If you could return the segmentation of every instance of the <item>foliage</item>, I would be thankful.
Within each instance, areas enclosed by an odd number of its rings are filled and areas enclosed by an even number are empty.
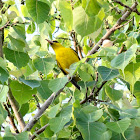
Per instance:
[[[0,107],[0,122],[1,128],[0,139],[15,139],[28,140],[30,135],[35,135],[36,139],[49,140],[57,139],[100,140],[139,140],[140,136],[140,59],[140,32],[140,16],[138,12],[140,9],[140,1],[137,2],[137,11],[133,11],[129,8],[134,4],[134,0],[121,0],[120,3],[115,0],[28,0],[24,1],[20,0],[3,0],[3,3],[0,3],[1,7],[0,22]],[[80,57],[85,56],[77,63],[72,65],[69,70],[70,75],[79,75],[80,81],[78,81],[81,90],[76,89],[71,83],[66,84],[69,80],[61,71],[58,67],[55,60],[55,55],[45,39],[57,40],[66,47],[71,47],[78,51]],[[42,112],[41,117],[35,119],[39,119],[30,131],[23,132],[19,134],[17,132],[15,128],[23,130],[20,125],[13,106],[16,102],[11,103],[10,95],[13,95],[16,101],[17,111],[21,113],[26,124],[30,118],[36,114],[42,104],[54,93],[56,93],[63,88],[65,87],[61,93],[53,100],[44,113]],[[113,27],[126,11],[131,12],[127,19],[113,31],[110,34],[109,38],[113,43],[108,47],[101,46],[91,55],[87,55],[89,51],[93,49],[100,39]],[[35,134],[36,128],[39,129],[48,124],[46,128],[39,135]],[[4,102],[8,108],[4,107]],[[13,136],[13,132],[17,134]]]

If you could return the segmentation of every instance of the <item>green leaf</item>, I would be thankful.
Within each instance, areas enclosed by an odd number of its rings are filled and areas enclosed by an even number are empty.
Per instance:
[[[54,118],[58,112],[60,107],[60,106],[59,102],[58,104],[52,107],[48,110],[48,114],[47,112],[49,118]]]
[[[70,121],[72,113],[72,106],[68,106],[62,110],[59,115],[59,116],[54,118],[49,121],[50,127],[53,132],[54,130],[54,133],[56,133],[63,129],[64,125],[68,122]]]
[[[26,103],[22,105],[20,109],[20,112],[22,116],[24,116],[28,113],[29,109],[29,103]]]
[[[23,52],[23,49],[25,46],[26,45],[25,42],[24,42],[20,39],[13,38],[11,35],[8,35],[9,40],[10,38],[11,44],[10,48],[13,50]]]
[[[28,132],[23,132],[15,136],[17,140],[29,140],[29,136]]]
[[[6,102],[6,100],[7,94],[9,90],[8,86],[2,85],[0,85],[0,101],[1,103]]]
[[[107,81],[117,77],[119,75],[119,71],[116,69],[111,69],[104,66],[99,66],[98,68],[98,72],[99,72],[103,81]]]
[[[27,31],[27,33],[30,34],[34,33],[35,29],[36,29],[35,26],[34,22],[30,22],[32,23],[28,26]]]
[[[114,122],[110,122],[106,123],[106,126],[111,130],[118,133],[124,133],[125,130],[129,127],[131,120],[128,118],[124,118],[126,119],[123,119],[119,121]]]
[[[6,69],[6,65],[7,67],[6,60],[4,60],[1,56],[0,59],[0,67],[4,69],[5,71]]]
[[[140,62],[138,63],[130,63],[129,66],[128,64],[124,70],[124,78],[126,81],[130,83],[130,85],[134,86],[135,82],[139,80],[140,76]]]
[[[120,115],[118,111],[114,109],[110,108],[107,108],[109,113],[109,114],[113,120],[119,120]]]
[[[6,111],[2,106],[0,103],[0,125],[3,124],[6,119],[7,115],[8,115]]]
[[[54,92],[57,92],[58,91],[65,86],[65,85],[68,81],[68,78],[66,77],[62,77],[64,78],[58,78],[54,79],[49,82],[48,86],[50,89],[51,90]]]
[[[102,110],[98,110],[98,108],[94,106],[88,105],[90,106],[85,106],[85,107],[81,109],[79,108],[74,108],[74,117],[76,120],[76,125],[79,130],[80,131],[82,135],[84,140],[90,140],[88,139],[92,140],[93,136],[96,139],[101,139],[102,135],[106,130],[106,126],[102,123],[98,122],[93,122],[96,121],[101,118],[102,114],[103,116],[103,112]]]
[[[6,48],[4,48],[4,51],[6,59],[13,63],[13,64],[19,68],[26,66],[29,61],[30,58],[29,58],[28,54],[24,53],[25,52],[20,52],[16,51]]]
[[[98,0],[83,0],[82,2],[82,6],[85,10],[88,15],[94,15],[98,14],[99,10],[100,10],[100,6],[97,1]]]
[[[51,132],[50,126],[49,124],[43,133],[46,138],[52,137],[54,134],[52,130]],[[42,115],[41,119],[40,117],[40,121],[41,127],[42,127],[47,124],[45,123],[49,121],[49,120],[46,115],[45,113],[44,115]]]
[[[138,45],[137,44],[133,44],[135,45],[132,45],[130,49],[129,49],[125,52],[120,54],[114,58],[111,62],[111,66],[117,68],[117,69],[121,69],[123,71],[126,66],[128,65],[130,60],[131,60],[135,53],[137,49]]]
[[[52,92],[49,88],[48,86],[49,80],[42,80],[44,81],[40,81],[40,86],[38,87],[37,88],[38,93],[41,98],[44,99],[48,99],[49,97],[52,93]]]
[[[4,83],[4,82],[8,80],[9,75],[7,71],[0,67],[0,80],[2,83],[3,85]]]
[[[48,18],[48,14],[50,10],[50,8],[48,4],[44,2],[36,0],[26,0],[26,6],[29,13],[36,23],[39,24],[43,22]]]
[[[49,58],[38,58],[33,61],[35,68],[40,71],[46,74],[47,75],[52,69],[53,71],[53,69],[55,65],[55,59],[51,57],[47,57]]]
[[[65,128],[65,129],[60,131],[58,135],[59,140],[60,138],[62,139],[66,138],[64,139],[68,138],[69,139],[71,135],[71,130],[68,129],[70,128]]]
[[[116,89],[111,88],[108,86],[106,86],[105,89],[107,95],[112,101],[116,101],[120,99],[120,97],[121,99],[123,95],[123,91],[119,90],[114,90]]]
[[[102,136],[102,140],[111,140],[112,134],[112,132],[111,131],[108,131],[104,132]]]
[[[59,0],[59,6],[62,17],[63,18],[66,25],[70,32],[71,28],[72,30],[73,22],[73,16],[71,4],[64,0]]]
[[[77,128],[78,128],[81,133],[84,140],[92,140],[93,138],[95,139],[102,140],[102,136],[105,131],[106,131],[106,127],[105,124],[104,124],[100,122],[82,122],[79,120],[77,120],[76,123]]]
[[[91,65],[87,64],[89,65],[85,64],[83,64],[78,70],[78,72],[80,76],[80,77],[83,81],[87,81],[91,79],[91,77],[92,79],[91,74],[88,73],[91,72],[92,69],[92,75],[94,71],[93,68],[94,67],[88,67]]]
[[[126,117],[135,119],[135,118],[139,117],[139,113],[137,109],[127,109],[122,112],[120,112],[120,118],[126,118]]]
[[[16,24],[18,25],[11,27],[9,31],[9,35],[16,39],[18,39],[24,41],[25,41],[26,38],[25,33],[25,24],[19,24],[21,25]]]
[[[102,23],[102,21],[97,17],[99,16],[91,16],[89,17],[81,6],[78,7],[73,10],[73,21],[74,29],[77,33],[83,37],[92,33],[95,31],[97,31],[100,27]]]
[[[36,89],[32,89],[32,88],[22,83],[20,83],[17,81],[12,81],[10,84],[11,89],[12,93],[18,102],[19,104],[23,104],[28,102],[29,100],[33,98],[32,95],[35,94],[36,94],[37,90]]]
[[[136,97],[137,101],[137,103],[140,107],[140,81],[137,81],[134,86],[134,92],[133,92]]]
[[[24,78],[20,78],[18,79],[26,85],[32,88],[32,89],[40,86],[40,81],[34,80],[25,80]]]

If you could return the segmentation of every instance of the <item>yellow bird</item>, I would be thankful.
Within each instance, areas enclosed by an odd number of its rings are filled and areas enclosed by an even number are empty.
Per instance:
[[[74,63],[79,61],[80,60],[77,53],[72,49],[70,48],[66,48],[63,46],[57,41],[53,41],[46,39],[53,49],[56,55],[57,64],[58,66],[65,75],[69,74],[67,73],[69,72],[65,69],[69,69],[70,65]],[[74,78],[72,78],[71,83],[74,85],[80,90],[80,88],[77,84],[77,83]]]

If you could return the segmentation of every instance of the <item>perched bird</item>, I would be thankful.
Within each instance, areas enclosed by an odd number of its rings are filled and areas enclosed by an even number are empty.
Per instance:
[[[53,41],[46,39],[53,49],[56,55],[56,59],[58,67],[60,68],[62,72],[66,75],[69,73],[66,69],[69,69],[70,65],[74,63],[79,61],[80,60],[77,53],[72,49],[70,48],[66,48],[63,46],[57,41]],[[76,81],[75,78],[72,78],[71,81],[72,84],[80,90],[80,87],[78,86]]]

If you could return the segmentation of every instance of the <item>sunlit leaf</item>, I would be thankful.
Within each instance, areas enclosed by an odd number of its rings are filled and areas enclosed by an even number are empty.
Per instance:
[[[130,49],[129,49],[125,52],[120,54],[114,58],[111,62],[111,66],[119,69],[124,70],[124,69],[128,64],[130,60],[131,60],[135,53],[137,49],[138,45],[137,44],[133,44],[135,45],[132,45]]]
[[[83,37],[90,34],[95,31],[97,31],[100,27],[102,23],[100,19],[99,20],[98,16],[91,16],[89,17],[81,6],[80,6],[76,8],[75,8],[73,12],[73,22],[74,28],[77,33]]]
[[[38,24],[44,22],[48,17],[48,15],[50,8],[48,4],[44,2],[36,0],[35,1],[33,0],[26,0],[26,6],[29,13],[32,17]]]

